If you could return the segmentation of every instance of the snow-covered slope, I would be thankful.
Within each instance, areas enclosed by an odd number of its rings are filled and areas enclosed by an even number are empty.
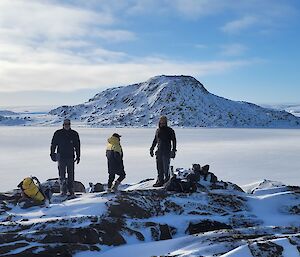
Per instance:
[[[11,117],[14,116],[16,115],[12,115],[10,114],[7,116],[0,115],[0,125],[6,126],[17,125],[23,125],[27,123],[27,120],[23,118],[16,117]]]
[[[52,110],[50,114],[55,115],[62,119],[66,117],[79,121],[92,126],[155,126],[160,115],[167,115],[171,125],[187,127],[300,127],[300,118],[296,117],[291,114],[284,111],[278,111],[260,107],[254,104],[229,100],[215,95],[208,92],[201,83],[194,78],[189,76],[167,76],[163,75],[150,78],[148,81],[123,87],[110,88],[96,95],[86,103],[73,106],[62,106]]]
[[[51,108],[49,106],[48,108],[44,106],[13,106],[11,107],[6,107],[10,109],[10,110],[3,109],[1,110],[0,108],[0,126],[31,126],[45,124],[51,124],[51,122],[56,123],[56,120],[54,116],[48,115],[48,113]]]
[[[5,116],[17,115],[19,113],[12,112],[14,111],[6,110],[0,110],[0,115]]]
[[[279,105],[264,105],[265,107],[270,108],[277,110],[283,110],[288,112],[294,115],[295,116],[300,117],[300,104],[281,104]]]
[[[254,190],[252,194],[243,192],[238,186],[228,182],[219,181],[213,183],[201,178],[197,185],[197,191],[193,193],[179,193],[167,191],[162,188],[153,188],[153,180],[148,179],[136,184],[127,186],[123,185],[123,191],[116,194],[107,194],[106,192],[77,194],[77,198],[60,203],[55,201],[47,207],[32,207],[25,210],[16,205],[17,195],[9,192],[0,194],[0,256],[6,256],[37,256],[41,257],[56,256],[74,256],[78,257],[101,256],[143,257],[156,256],[228,256],[258,257],[267,256],[299,256],[300,250],[300,200],[299,187],[286,186],[281,183],[266,180],[252,185]]]

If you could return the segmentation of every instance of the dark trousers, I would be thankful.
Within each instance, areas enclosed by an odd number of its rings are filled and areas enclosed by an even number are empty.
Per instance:
[[[169,171],[170,161],[170,157],[169,155],[165,155],[157,154],[156,159],[156,163],[158,174],[158,181],[162,183],[163,183],[168,180],[169,180],[170,176]]]
[[[60,185],[60,192],[66,194],[68,189],[70,194],[73,194],[74,192],[74,160],[72,159],[60,159],[58,162],[58,166]],[[66,172],[67,174],[67,179],[66,176]]]
[[[119,174],[113,173],[109,173],[108,186],[108,188],[111,188],[116,175],[120,175],[119,176],[117,180],[119,183],[124,180],[126,175],[124,171],[120,172]]]

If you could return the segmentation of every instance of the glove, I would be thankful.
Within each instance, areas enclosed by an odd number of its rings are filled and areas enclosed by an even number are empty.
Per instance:
[[[174,159],[176,155],[176,150],[172,150],[170,153],[170,158]]]
[[[51,153],[50,156],[52,161],[56,162],[57,161],[57,157],[56,153]]]
[[[80,160],[80,157],[75,157],[77,158],[73,161],[77,163],[75,164],[79,164]]]
[[[150,156],[153,157],[154,155],[153,149],[150,149]]]

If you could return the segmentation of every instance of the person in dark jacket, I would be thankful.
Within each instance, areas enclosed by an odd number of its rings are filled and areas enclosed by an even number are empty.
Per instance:
[[[50,156],[52,160],[58,162],[58,166],[60,185],[60,190],[62,195],[66,195],[68,190],[71,196],[74,196],[74,163],[79,164],[80,160],[80,139],[78,133],[74,130],[71,129],[71,123],[69,119],[65,119],[63,123],[63,128],[56,131],[53,136],[51,143],[50,152]],[[67,174],[67,180],[66,177],[66,172]],[[76,152],[76,157],[74,156]]]
[[[161,116],[159,122],[159,127],[156,131],[154,139],[152,145],[150,149],[150,154],[152,158],[154,155],[154,149],[157,144],[157,151],[155,152],[156,156],[156,163],[158,174],[158,178],[156,182],[153,186],[155,187],[159,187],[161,186],[170,179],[169,169],[170,163],[170,158],[175,158],[176,151],[176,138],[175,131],[167,125],[167,116]]]
[[[116,133],[115,133],[109,138],[108,139],[108,144],[106,149],[106,153],[108,168],[109,177],[108,182],[108,187],[107,191],[109,192],[113,191],[117,191],[118,189],[119,184],[123,181],[126,175],[124,170],[123,157],[123,153],[122,148],[120,142],[120,135]],[[115,182],[114,183],[115,175],[119,175],[119,176]]]

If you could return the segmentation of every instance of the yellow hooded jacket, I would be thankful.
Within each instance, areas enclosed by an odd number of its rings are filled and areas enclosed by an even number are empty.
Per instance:
[[[123,156],[123,154],[122,147],[121,147],[119,138],[118,138],[114,136],[110,136],[112,137],[108,138],[108,142],[106,150],[110,151],[114,151],[120,153],[121,156]]]
[[[114,136],[111,136],[108,140],[108,144],[106,150],[106,154],[108,166],[108,173],[111,174],[117,174],[119,175],[124,174],[123,154],[122,147],[121,147],[119,138]]]
[[[38,187],[34,182],[32,178],[28,177],[22,181],[22,189],[25,195],[33,199],[38,202],[43,202],[45,199],[44,195],[41,193]]]

